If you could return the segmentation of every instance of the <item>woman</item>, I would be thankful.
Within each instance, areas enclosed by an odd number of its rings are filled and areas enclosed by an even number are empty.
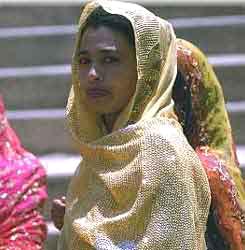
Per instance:
[[[210,211],[206,235],[207,248],[212,250],[227,249],[238,249],[241,247],[240,220],[237,214],[238,206],[236,199],[238,197],[242,203],[244,199],[244,183],[241,176],[238,164],[229,121],[225,108],[224,99],[221,87],[211,67],[200,50],[187,41],[177,39],[177,53],[178,71],[173,90],[173,98],[175,102],[175,111],[182,126],[185,134],[191,144],[196,151],[205,169],[208,176],[212,195],[212,207]],[[53,217],[56,227],[61,229],[63,225],[63,220],[65,209],[65,196],[60,200],[58,199],[54,200],[53,211]],[[234,179],[238,193],[237,195],[232,179]]]
[[[208,63],[206,58],[199,49],[188,42],[183,40],[178,40],[178,74],[175,83],[173,93],[173,97],[175,101],[175,110],[182,125],[185,134],[188,140],[197,153],[207,174],[211,191],[212,201],[209,217],[206,235],[207,246],[209,250],[230,249],[242,249],[241,228],[244,224],[239,205],[239,203],[244,202],[245,195],[244,182],[242,179],[238,164],[229,121],[225,106],[224,99],[221,87],[214,73],[212,68]],[[233,181],[235,179],[235,186]]]
[[[79,146],[83,158],[70,184],[66,201],[66,212],[58,249],[206,249],[204,236],[210,202],[208,179],[196,154],[187,141],[174,113],[171,95],[177,71],[176,48],[176,39],[171,25],[138,5],[109,1],[97,1],[87,4],[81,16],[73,60],[72,87],[67,108],[67,116],[73,137]],[[133,36],[127,36],[122,24],[129,21]],[[109,15],[111,19],[100,20]],[[116,20],[112,26],[112,20],[116,17]]]
[[[46,175],[44,170],[37,158],[23,148],[19,140],[14,131],[10,126],[5,115],[4,105],[0,98],[0,250],[38,250],[43,249],[44,245],[43,244],[46,237],[46,227],[43,216],[41,215],[40,210],[42,208],[47,197],[46,182]]]

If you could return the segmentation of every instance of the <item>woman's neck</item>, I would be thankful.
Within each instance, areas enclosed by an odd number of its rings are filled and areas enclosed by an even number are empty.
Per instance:
[[[112,132],[113,126],[118,116],[118,113],[109,113],[111,114],[106,114],[102,115],[103,120],[106,128],[107,132],[110,133]]]

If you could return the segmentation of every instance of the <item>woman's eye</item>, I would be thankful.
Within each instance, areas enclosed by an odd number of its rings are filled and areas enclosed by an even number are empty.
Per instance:
[[[80,65],[85,65],[90,63],[90,60],[87,58],[80,58],[79,63],[80,61]]]
[[[104,60],[105,63],[111,63],[116,62],[119,60],[117,58],[113,57],[109,56],[111,57],[105,57]]]

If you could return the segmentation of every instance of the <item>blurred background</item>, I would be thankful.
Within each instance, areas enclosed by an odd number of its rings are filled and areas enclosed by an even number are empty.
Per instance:
[[[45,214],[49,229],[49,236],[46,245],[47,250],[56,249],[57,232],[50,221],[49,208],[53,197],[65,194],[68,181],[79,161],[79,156],[75,154],[64,120],[64,110],[70,87],[70,65],[76,26],[83,1],[22,1],[0,0],[0,93],[4,99],[10,121],[27,149],[39,156],[47,170],[48,175],[49,201],[45,209]],[[186,39],[192,42],[204,51],[215,70],[224,90],[225,98],[231,121],[236,143],[238,147],[238,155],[241,166],[245,169],[245,33],[245,1],[237,1],[227,2],[215,0],[211,2],[194,0],[190,1],[183,0],[141,1],[137,1],[158,15],[168,20],[174,25],[177,37]]]

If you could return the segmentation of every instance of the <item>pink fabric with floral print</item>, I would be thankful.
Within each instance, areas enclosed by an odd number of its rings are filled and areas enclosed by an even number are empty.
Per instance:
[[[14,131],[10,126],[7,120],[2,99],[0,97],[0,250],[36,250],[43,249],[43,244],[47,234],[46,225],[44,219],[39,210],[42,208],[47,197],[46,178],[46,174],[44,169],[36,157],[24,149]]]

